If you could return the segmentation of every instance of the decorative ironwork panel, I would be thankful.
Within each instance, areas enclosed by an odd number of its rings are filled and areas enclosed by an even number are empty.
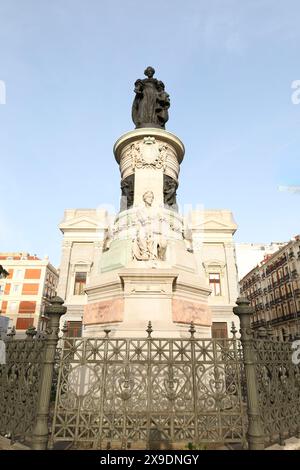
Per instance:
[[[180,445],[184,448],[190,441],[195,444],[206,443],[245,442],[246,425],[245,408],[241,384],[242,358],[239,341],[235,338],[230,340],[200,340],[193,337],[189,339],[152,339],[149,332],[149,338],[92,338],[80,339],[66,338],[60,357],[56,399],[52,431],[52,445],[58,441],[72,442],[74,446],[83,446],[97,448],[131,448]]]
[[[294,436],[300,433],[300,366],[293,363],[292,358],[293,351],[291,342],[280,342],[274,339],[257,339],[253,340],[254,348],[256,355],[256,366],[258,386],[260,411],[266,439],[266,445],[276,442],[281,442],[286,438],[290,436]]]
[[[6,364],[0,366],[0,434],[10,436],[13,442],[15,440],[24,441],[30,437],[37,412],[36,406],[39,392],[45,342],[43,339],[30,339],[18,340],[15,339],[6,341]]]

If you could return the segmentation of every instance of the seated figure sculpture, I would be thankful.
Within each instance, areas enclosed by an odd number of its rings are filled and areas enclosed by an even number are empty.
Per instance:
[[[161,260],[165,260],[167,242],[159,232],[159,230],[156,226],[159,221],[157,218],[157,211],[152,208],[152,204],[154,199],[153,191],[147,191],[143,196],[144,206],[140,207],[137,212],[137,229],[135,238],[133,239],[132,252],[134,260],[142,261],[155,260],[159,259]]]

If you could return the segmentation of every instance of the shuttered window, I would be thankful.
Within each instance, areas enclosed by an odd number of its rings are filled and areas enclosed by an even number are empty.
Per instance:
[[[34,319],[32,318],[19,318],[17,319],[16,328],[18,330],[26,330],[31,326],[33,325]]]
[[[25,283],[23,284],[22,293],[24,295],[34,295],[38,294],[39,284],[33,284]]]
[[[41,275],[41,270],[39,269],[26,269],[25,272],[25,279],[40,279]]]
[[[21,301],[19,307],[19,313],[35,313],[36,307],[36,302],[34,301]]]

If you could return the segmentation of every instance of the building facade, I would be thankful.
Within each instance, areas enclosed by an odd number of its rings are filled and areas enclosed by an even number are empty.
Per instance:
[[[225,337],[230,336],[231,322],[237,320],[232,311],[238,294],[238,282],[234,240],[233,236],[237,228],[231,212],[224,210],[213,210],[209,211],[192,211],[185,220],[185,237],[188,249],[194,252],[199,267],[205,274],[205,285],[212,290],[208,300],[212,313],[211,335],[217,337]],[[114,217],[103,210],[87,209],[73,209],[65,211],[64,218],[59,227],[63,235],[59,282],[57,292],[59,296],[63,298],[68,309],[63,321],[67,322],[69,336],[80,336],[82,332],[82,321],[84,310],[87,300],[85,289],[89,286],[90,280],[100,272],[101,256],[106,250]],[[118,262],[122,262],[122,253],[119,253]]]
[[[241,295],[245,296],[250,300],[252,305],[255,309],[255,314],[253,318],[253,327],[256,328],[269,324],[273,327],[278,337],[282,339],[286,335],[294,336],[300,333],[300,236],[297,236],[272,255],[266,256],[264,260],[247,274],[240,282]]]
[[[49,258],[40,259],[35,255],[33,256],[27,253],[0,253],[0,262],[8,273],[8,277],[0,279],[0,306],[1,314],[9,317],[10,320],[9,327],[15,327],[17,334],[22,334],[26,331],[28,327],[33,326],[40,329],[44,328],[46,320],[43,315],[45,305],[56,293],[58,281],[58,272],[49,262]]]

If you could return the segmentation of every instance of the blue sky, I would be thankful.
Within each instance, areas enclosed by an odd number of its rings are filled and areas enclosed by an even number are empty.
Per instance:
[[[202,204],[207,208],[224,208],[232,210],[239,227],[235,240],[246,242],[263,242],[287,240],[300,231],[299,205],[300,192],[279,191],[278,186],[300,185],[300,106],[292,103],[292,82],[300,79],[299,43],[300,39],[300,4],[298,0],[185,0],[146,1],[126,0],[0,0],[0,78],[6,87],[6,105],[0,104],[0,251],[27,251],[42,256],[47,254],[56,266],[60,258],[61,235],[57,227],[65,208],[94,208],[104,204],[119,205],[119,171],[112,154],[113,143],[123,133],[133,129],[131,114],[134,80],[143,77],[143,70],[148,64],[155,67],[157,77],[164,81],[171,98],[170,119],[166,128],[180,137],[185,144],[186,154],[181,171],[178,199],[181,204]]]

